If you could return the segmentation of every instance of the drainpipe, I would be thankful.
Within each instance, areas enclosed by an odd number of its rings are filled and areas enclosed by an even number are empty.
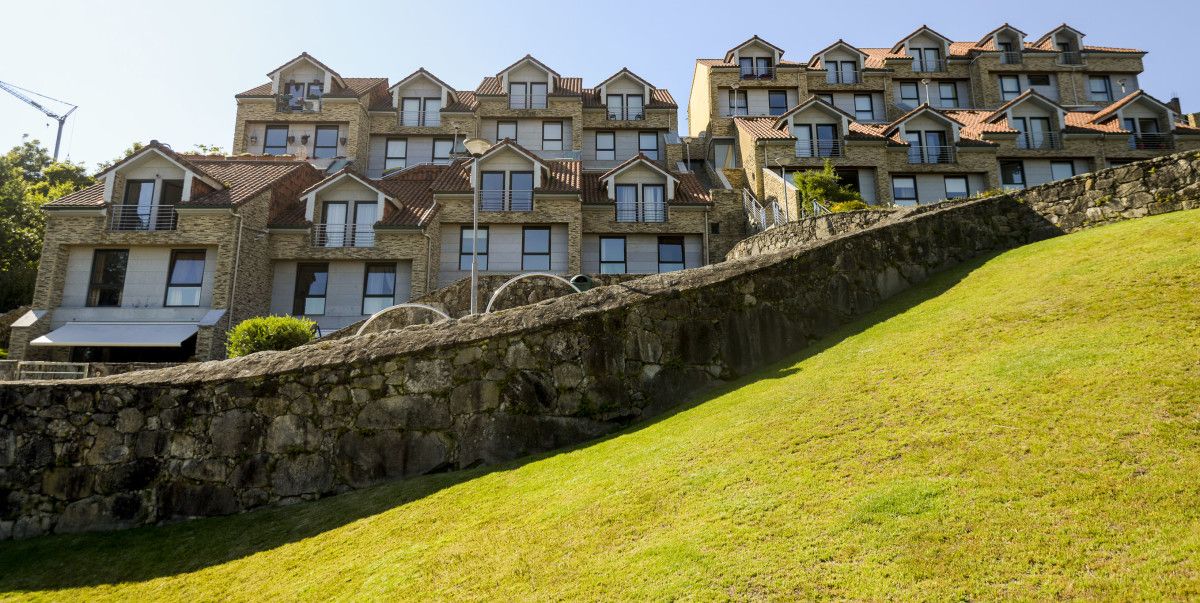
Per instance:
[[[426,259],[425,282],[425,290],[423,295],[427,295],[431,293],[432,255],[433,238],[427,231],[427,229],[422,229],[422,233],[426,240]]]
[[[709,209],[704,209],[704,229],[702,234],[703,250],[704,264],[707,265],[710,263],[709,240],[709,235],[711,228],[709,218]]]

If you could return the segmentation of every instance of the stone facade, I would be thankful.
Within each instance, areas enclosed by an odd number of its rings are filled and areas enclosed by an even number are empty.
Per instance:
[[[666,410],[705,386],[738,377],[793,352],[932,274],[972,258],[1093,225],[1200,206],[1200,153],[1187,153],[1112,169],[1017,193],[923,207],[856,232],[826,226],[832,237],[799,245],[746,243],[746,256],[699,269],[656,275],[489,315],[389,331],[224,361],[73,382],[0,384],[0,538],[22,538],[46,533],[118,528],[188,517],[226,514],[265,505],[317,498],[389,479],[503,461],[587,440]]]

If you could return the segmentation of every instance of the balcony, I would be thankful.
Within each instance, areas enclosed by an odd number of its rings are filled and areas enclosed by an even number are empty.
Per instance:
[[[288,113],[316,113],[321,111],[321,98],[313,98],[295,97],[289,94],[278,94],[276,97],[276,111]]]
[[[1003,51],[1000,55],[1000,64],[1019,64],[1023,63],[1023,53],[1019,51]]]
[[[947,71],[946,61],[941,59],[914,59],[912,69],[915,72],[943,72]]]
[[[509,108],[516,109],[543,109],[547,108],[547,95],[542,94],[540,95],[510,95],[509,102]]]
[[[616,222],[636,222],[657,223],[666,222],[666,203],[662,201],[649,202],[643,201],[616,201]]]
[[[776,69],[774,66],[768,67],[757,66],[753,68],[743,67],[740,72],[740,79],[745,80],[758,80],[767,79],[765,80],[775,79],[776,73]]]
[[[1174,140],[1172,135],[1168,133],[1142,133],[1129,136],[1129,148],[1136,150],[1161,151],[1174,149]]]
[[[441,125],[440,116],[440,111],[399,111],[399,123],[402,126],[415,127],[436,127]]]
[[[1061,135],[1057,132],[1042,132],[1040,133],[1020,133],[1017,139],[1017,148],[1022,149],[1035,150],[1062,149],[1062,142]]]
[[[375,235],[373,225],[365,224],[319,223],[313,225],[311,242],[314,247],[337,248],[349,248],[353,247],[362,248],[374,247],[375,241]]]
[[[533,210],[533,190],[485,190],[480,192],[480,211],[489,212],[528,212]]]
[[[611,121],[628,120],[644,120],[645,116],[644,109],[639,107],[638,108],[630,107],[608,107],[607,112],[606,119]]]
[[[133,205],[110,205],[109,211],[108,229],[112,231],[165,231],[176,230],[178,218],[176,210],[174,205],[137,206]]]
[[[1084,65],[1084,59],[1082,53],[1078,51],[1070,51],[1066,52],[1058,52],[1057,64],[1062,65]]]
[[[945,164],[954,163],[956,159],[955,147],[951,146],[910,146],[907,156],[909,164]]]
[[[841,70],[826,70],[826,84],[856,84],[861,83],[860,71],[856,70]]]
[[[842,157],[844,154],[844,145],[842,140],[830,139],[823,140],[806,140],[797,141],[796,146],[796,156],[800,158],[810,158],[815,157],[819,158]]]

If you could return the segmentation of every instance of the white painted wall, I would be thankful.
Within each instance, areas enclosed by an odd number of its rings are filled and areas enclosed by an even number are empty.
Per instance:
[[[491,224],[489,228],[488,257],[488,268],[480,273],[505,273],[518,274],[522,272],[522,258],[523,224]],[[460,240],[462,225],[444,224],[441,230],[441,260],[437,287],[446,286],[461,278],[468,277],[471,272],[459,270]],[[566,224],[551,224],[551,273],[565,274],[568,269],[568,234]],[[480,226],[487,226],[482,215]]]
[[[658,235],[650,234],[626,234],[626,274],[652,274],[658,272]],[[585,274],[599,274],[600,270],[599,242],[601,233],[583,235],[581,254],[581,268]],[[702,235],[684,235],[684,259],[686,268],[694,268],[703,265]]]
[[[407,139],[406,166],[412,166],[424,163],[433,163],[433,136],[417,136],[393,137],[376,135],[371,137],[368,158],[368,165],[367,176],[373,178],[378,178],[382,176],[384,171],[386,148],[386,141],[390,138],[403,138]]]
[[[165,298],[172,247],[130,247],[129,252],[121,308],[162,308]],[[61,308],[85,308],[95,247],[74,247],[69,251]],[[201,292],[200,307],[211,307],[213,277],[216,261],[215,249],[207,249],[204,276]],[[185,247],[178,247],[174,249],[196,249]]]
[[[321,316],[308,316],[326,332],[347,326],[365,317],[361,314],[366,263],[359,261],[335,261],[327,263],[329,267],[325,314]],[[274,263],[273,271],[270,314],[291,315],[293,308],[297,261],[280,261]],[[397,261],[395,303],[404,303],[411,298],[411,260]]]

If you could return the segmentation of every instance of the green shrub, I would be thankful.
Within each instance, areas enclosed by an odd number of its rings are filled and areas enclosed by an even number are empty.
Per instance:
[[[0,348],[0,360],[7,359],[8,355],[7,349],[3,348]]]
[[[821,170],[804,170],[793,173],[793,180],[798,190],[801,208],[805,212],[811,210],[813,201],[830,207],[847,202],[863,202],[860,194],[842,183],[830,160],[826,159]]]
[[[227,342],[227,353],[230,358],[238,357],[265,350],[287,350],[312,341],[315,335],[316,323],[310,319],[288,316],[267,316],[250,318],[242,322],[229,331]]]
[[[851,201],[847,201],[835,203],[830,206],[830,210],[836,213],[868,209],[868,205],[862,201],[853,200]]]

